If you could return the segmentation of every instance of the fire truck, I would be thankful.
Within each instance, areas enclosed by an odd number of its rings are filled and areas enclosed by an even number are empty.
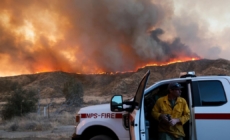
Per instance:
[[[190,120],[183,125],[186,136],[185,136],[184,140],[230,140],[230,102],[227,101],[230,99],[230,76],[219,75],[213,76],[196,76],[194,72],[187,73],[177,78],[159,81],[155,83],[147,88],[145,88],[151,71],[148,71],[140,82],[135,95],[131,100],[123,100],[123,95],[114,95],[111,99],[110,104],[105,104],[86,107],[80,109],[76,116],[76,120],[77,124],[76,129],[72,137],[72,140],[131,140],[157,140],[158,136],[158,122],[151,115],[151,111],[158,98],[166,95],[168,93],[167,88],[169,83],[174,82],[180,83],[183,87],[181,96],[186,100],[191,113]]]

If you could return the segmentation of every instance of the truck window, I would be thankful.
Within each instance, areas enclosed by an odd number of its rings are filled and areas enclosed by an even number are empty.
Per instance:
[[[168,91],[167,88],[168,84],[163,84],[165,85],[162,85],[158,87],[155,88],[151,91],[145,95],[145,99],[144,104],[145,102],[145,106],[146,116],[147,114],[151,114],[151,111],[157,100],[161,97],[167,95]],[[148,115],[150,116],[152,115]]]
[[[214,81],[199,81],[193,82],[192,86],[193,90],[193,102],[194,106],[217,106],[225,104],[227,101],[225,92],[223,86],[221,82],[216,80],[212,80]]]

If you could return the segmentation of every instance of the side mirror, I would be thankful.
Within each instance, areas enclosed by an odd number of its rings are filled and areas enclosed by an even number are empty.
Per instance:
[[[113,96],[110,103],[110,107],[111,111],[116,112],[124,111],[123,110],[123,100],[121,95],[117,95]]]

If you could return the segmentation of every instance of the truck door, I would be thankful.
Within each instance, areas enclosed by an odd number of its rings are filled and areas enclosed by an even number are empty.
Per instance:
[[[230,93],[229,83],[228,82],[224,77],[222,78],[219,77],[218,80],[209,80],[205,79],[201,80],[192,80],[192,100],[193,98],[192,104],[192,108],[191,113],[194,126],[193,129],[195,137],[191,139],[194,140],[229,140],[230,138],[229,128],[230,124],[230,113],[229,109],[230,103],[226,101],[229,95],[225,93]]]
[[[130,131],[130,136],[131,140],[147,140],[148,136],[148,129],[146,129],[145,122],[144,112],[143,100],[143,96],[147,81],[150,74],[150,71],[148,71],[144,76],[140,83],[136,92],[136,94],[134,98],[134,108],[133,112],[130,113],[129,125]]]

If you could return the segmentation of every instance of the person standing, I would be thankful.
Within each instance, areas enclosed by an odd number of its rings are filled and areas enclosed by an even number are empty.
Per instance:
[[[183,140],[183,137],[185,137],[185,132],[184,134],[183,126],[190,118],[190,111],[187,104],[186,100],[184,98],[180,97],[181,93],[181,88],[183,88],[179,83],[175,82],[168,84],[168,88],[169,92],[168,95],[162,97],[158,99],[152,110],[152,117],[159,121],[158,129],[159,133],[158,137],[159,139],[160,140]]]

